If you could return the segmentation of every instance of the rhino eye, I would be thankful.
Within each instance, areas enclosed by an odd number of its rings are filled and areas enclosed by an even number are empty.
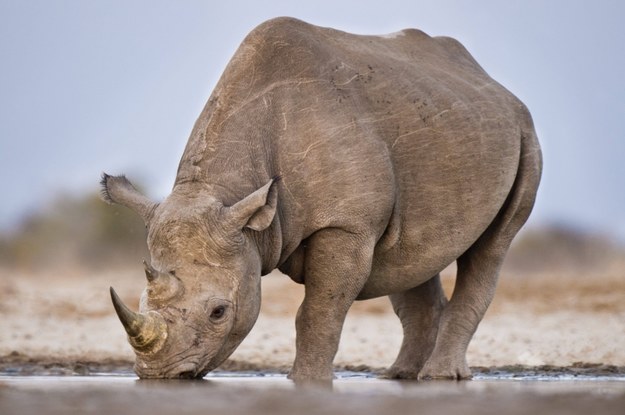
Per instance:
[[[211,313],[210,318],[214,320],[218,320],[222,318],[224,316],[225,312],[225,307],[223,306],[218,306],[214,308]]]

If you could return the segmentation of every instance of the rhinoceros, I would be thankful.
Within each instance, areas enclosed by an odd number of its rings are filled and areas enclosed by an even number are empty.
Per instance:
[[[125,306],[111,287],[112,301],[136,354],[135,372],[142,378],[201,378],[226,360],[253,327],[260,310],[261,277],[277,269],[305,287],[305,296],[296,316],[296,356],[289,377],[295,380],[333,378],[333,364],[346,314],[353,302],[387,295],[403,327],[403,340],[397,359],[388,370],[389,378],[462,379],[472,376],[466,361],[466,349],[494,294],[499,271],[512,240],[533,209],[543,163],[531,116],[522,102],[488,76],[459,42],[447,37],[433,37],[413,28],[383,36],[356,35],[316,26],[291,18],[276,18],[253,29],[234,54],[194,126],[180,162],[172,193],[159,204],[142,195],[124,176],[102,175],[104,200],[136,210],[146,224],[151,263],[144,263],[147,282],[138,313]],[[442,290],[439,273],[455,261],[458,267],[455,287],[449,301]]]

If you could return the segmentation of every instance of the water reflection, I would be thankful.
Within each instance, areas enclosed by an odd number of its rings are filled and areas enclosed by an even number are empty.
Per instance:
[[[205,378],[199,379],[143,379],[137,378],[134,382],[136,387],[147,389],[157,389],[168,388],[172,389],[177,388],[183,388],[187,389],[192,388],[194,389],[214,387],[219,385],[219,383]]]
[[[297,391],[297,395],[322,394],[344,394],[364,396],[390,396],[406,398],[443,398],[451,396],[493,394],[505,393],[520,394],[527,393],[544,396],[560,394],[594,394],[598,396],[615,395],[625,397],[625,377],[600,377],[580,379],[562,379],[555,377],[543,377],[539,379],[532,377],[489,378],[482,376],[470,381],[428,381],[424,382],[381,379],[369,376],[340,373],[334,381],[303,381],[294,382],[288,379],[282,374],[237,376],[229,373],[223,374],[211,374],[203,379],[192,380],[182,379],[141,379],[129,376],[12,376],[0,375],[0,396],[3,389],[59,392],[68,391],[125,391],[130,394],[145,391],[151,394],[183,392],[192,395],[197,391],[202,396],[221,396],[233,394],[253,394],[286,391]]]

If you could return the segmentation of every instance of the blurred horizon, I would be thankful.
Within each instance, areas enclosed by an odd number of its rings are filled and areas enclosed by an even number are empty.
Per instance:
[[[237,46],[252,28],[271,17],[288,15],[316,24],[356,33],[383,34],[414,26],[433,36],[451,36],[461,41],[491,76],[519,97],[531,110],[543,150],[545,168],[535,210],[523,233],[543,229],[566,229],[578,234],[599,235],[625,245],[625,107],[625,54],[619,53],[625,30],[620,18],[625,14],[625,3],[608,0],[594,2],[554,0],[550,1],[501,2],[488,0],[474,2],[397,0],[293,3],[281,0],[260,4],[250,1],[211,3],[197,0],[178,4],[162,0],[123,2],[0,0],[0,54],[4,59],[0,71],[0,167],[4,197],[0,209],[0,237],[9,238],[22,231],[33,218],[58,208],[60,199],[78,200],[98,192],[99,173],[126,174],[156,200],[164,198],[171,189],[180,157],[196,118]]]
[[[0,268],[20,270],[33,273],[48,272],[84,271],[95,272],[134,269],[139,273],[141,259],[149,259],[146,241],[146,230],[141,218],[134,212],[124,206],[108,204],[101,200],[99,191],[76,196],[60,196],[46,208],[27,217],[11,232],[0,232]],[[625,268],[625,244],[606,235],[584,231],[565,226],[528,226],[514,240],[503,267],[502,275],[524,275],[563,274],[573,277],[581,275],[593,275],[597,277],[619,273]]]

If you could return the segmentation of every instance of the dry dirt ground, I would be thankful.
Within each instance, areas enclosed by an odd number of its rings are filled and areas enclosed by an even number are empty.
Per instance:
[[[342,414],[375,415],[382,413],[405,414],[575,414],[586,415],[594,413],[621,415],[625,406],[625,281],[625,267],[591,276],[552,273],[502,277],[496,298],[469,347],[468,360],[475,373],[558,373],[573,375],[616,375],[613,381],[529,381],[481,380],[469,382],[402,382],[374,379],[339,379],[331,385],[295,385],[281,377],[271,376],[270,371],[287,371],[294,356],[294,318],[304,290],[281,274],[264,278],[262,312],[252,332],[222,369],[229,370],[260,370],[266,373],[246,378],[242,372],[229,379],[227,371],[196,382],[139,381],[132,377],[90,376],[1,376],[8,375],[90,375],[100,371],[131,373],[133,354],[112,308],[107,288],[112,284],[129,305],[136,305],[144,283],[141,270],[94,275],[85,272],[32,274],[0,270],[0,414],[109,414],[113,413],[198,415],[215,414]],[[401,328],[386,298],[357,303],[348,315],[336,361],[337,367],[378,373],[393,362],[401,341]],[[448,271],[444,277],[444,287],[450,293],[454,279]]]
[[[468,349],[468,362],[471,367],[498,367],[510,365],[599,367],[622,371],[625,366],[625,269],[615,269],[596,276],[581,275],[535,274],[528,276],[505,275],[501,279],[495,299]],[[94,275],[84,272],[33,274],[0,269],[0,369],[22,367],[24,371],[37,364],[60,371],[74,373],[95,365],[104,368],[129,368],[134,357],[111,305],[108,290],[111,284],[127,304],[136,307],[144,282],[140,268],[131,271]],[[263,278],[263,296],[261,314],[253,330],[225,365],[225,369],[248,368],[287,371],[294,357],[295,332],[294,325],[295,314],[303,295],[303,288],[281,274],[273,274]],[[393,361],[401,343],[401,327],[386,298],[356,303],[348,315],[335,363],[339,367],[376,371],[389,366]],[[453,288],[453,270],[447,270],[443,275],[445,289],[449,294]]]

